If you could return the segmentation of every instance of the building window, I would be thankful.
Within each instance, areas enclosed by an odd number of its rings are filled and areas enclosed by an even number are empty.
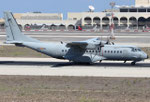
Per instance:
[[[128,12],[128,9],[120,9],[120,12]]]
[[[146,12],[146,9],[138,9],[138,12]]]
[[[137,12],[137,9],[129,9],[129,12]]]
[[[77,18],[73,18],[73,20],[77,20]]]
[[[147,12],[150,12],[150,9],[147,9]]]

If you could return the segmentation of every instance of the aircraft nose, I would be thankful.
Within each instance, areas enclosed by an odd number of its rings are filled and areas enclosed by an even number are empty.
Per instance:
[[[148,54],[144,53],[143,53],[141,58],[144,59],[148,59],[149,58]]]

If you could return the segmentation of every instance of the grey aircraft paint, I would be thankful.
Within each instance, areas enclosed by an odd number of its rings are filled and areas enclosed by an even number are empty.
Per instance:
[[[135,65],[136,62],[141,61],[148,58],[148,55],[139,48],[135,46],[125,45],[116,45],[109,43],[111,42],[102,41],[98,38],[95,38],[84,41],[74,42],[69,43],[59,42],[55,43],[49,42],[50,43],[42,42],[33,38],[31,38],[25,35],[21,32],[15,19],[14,18],[12,13],[10,12],[4,12],[5,25],[6,27],[7,39],[6,43],[9,44],[14,44],[21,47],[23,46],[37,51],[45,54],[52,57],[60,59],[66,59],[70,61],[81,63],[93,63],[98,61],[107,60],[112,60],[129,61],[134,61],[130,64]]]

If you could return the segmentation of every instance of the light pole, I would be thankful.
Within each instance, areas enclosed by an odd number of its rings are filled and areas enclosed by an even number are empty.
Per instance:
[[[115,39],[114,32],[114,22],[113,18],[114,20],[114,15],[113,11],[116,4],[115,2],[111,2],[110,4],[111,8],[111,24],[110,28],[111,32],[111,37],[109,38],[114,39]]]

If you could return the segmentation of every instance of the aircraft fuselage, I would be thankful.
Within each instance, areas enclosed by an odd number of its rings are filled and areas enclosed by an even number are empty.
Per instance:
[[[89,63],[87,62],[93,63],[97,61],[106,60],[112,60],[129,61],[135,61],[135,62],[143,60],[147,58],[148,58],[147,54],[138,48],[133,46],[129,46],[111,45],[106,45],[103,47],[98,46],[93,49],[94,48],[89,49],[91,48],[86,49],[72,48],[66,46],[66,43],[59,42],[57,43],[46,43],[24,42],[23,45],[27,47],[37,51],[45,54],[52,57],[60,59],[65,59],[76,62],[82,62]]]

